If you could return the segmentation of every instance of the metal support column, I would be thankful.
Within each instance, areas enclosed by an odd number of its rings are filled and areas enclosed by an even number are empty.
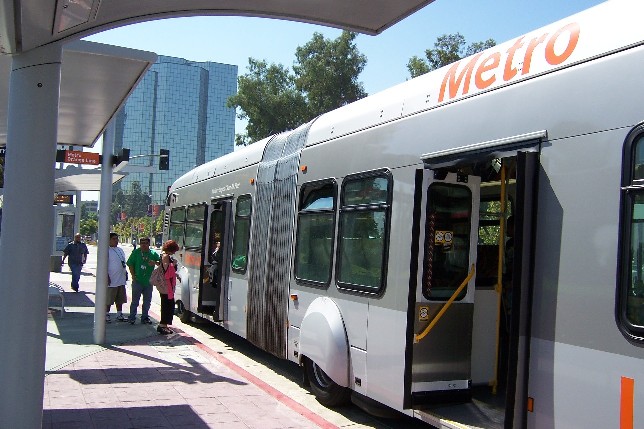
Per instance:
[[[62,44],[53,43],[13,57],[10,80],[4,200],[0,246],[0,294],[7,299],[0,312],[0,378],[2,385],[0,392],[0,420],[17,428],[40,428],[42,423],[47,325],[48,286],[53,226],[52,200],[54,193],[54,173],[57,138],[59,92],[61,68]]]
[[[95,305],[94,320],[94,340],[95,344],[101,344],[105,343],[105,322],[107,297],[108,277],[107,273],[109,245],[109,236],[110,230],[112,194],[112,156],[114,148],[115,132],[115,124],[113,118],[108,124],[103,135],[101,176],[101,186],[99,200],[98,239],[97,260]]]

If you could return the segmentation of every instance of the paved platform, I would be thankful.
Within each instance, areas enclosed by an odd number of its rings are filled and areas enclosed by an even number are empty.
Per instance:
[[[379,420],[352,405],[331,409],[320,405],[311,393],[301,386],[301,373],[294,363],[277,358],[258,349],[248,342],[212,323],[185,325],[175,318],[173,327],[177,332],[169,336],[158,335],[156,328],[159,312],[159,295],[154,292],[151,313],[154,325],[133,324],[116,321],[112,306],[112,323],[106,324],[105,345],[93,344],[96,255],[96,247],[91,246],[88,261],[83,270],[78,294],[70,290],[71,273],[65,265],[61,273],[50,273],[50,281],[64,289],[65,312],[62,318],[58,310],[50,310],[47,326],[46,376],[44,386],[43,429],[68,429],[209,428],[295,428],[402,429],[429,428],[426,424],[401,415],[401,419]],[[128,256],[133,247],[124,244],[123,248]],[[52,297],[52,303],[56,308],[60,302]],[[129,303],[123,309],[125,314],[129,314]]]
[[[246,370],[176,327],[176,333],[168,336],[158,335],[155,328],[159,308],[153,303],[152,315],[155,325],[134,324],[114,321],[114,310],[112,306],[112,323],[106,325],[106,345],[93,345],[93,333],[96,257],[94,248],[80,281],[80,292],[75,293],[70,290],[71,273],[65,265],[60,273],[51,273],[50,281],[63,287],[65,298],[65,312],[62,318],[58,310],[49,310],[42,428],[50,429],[129,428],[286,428],[333,428],[338,427]],[[123,313],[128,314],[126,303]]]

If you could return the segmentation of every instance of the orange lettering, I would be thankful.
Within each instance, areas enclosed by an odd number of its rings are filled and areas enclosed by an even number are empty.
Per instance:
[[[438,102],[442,102],[444,100],[445,92],[449,80],[449,99],[454,98],[457,94],[457,93],[463,81],[463,88],[462,95],[467,94],[469,90],[469,85],[474,66],[481,54],[480,53],[472,57],[460,74],[456,78],[456,75],[460,61],[456,62],[448,71],[445,75],[441,87],[439,95]]]
[[[558,65],[562,63],[567,59],[568,59],[576,47],[579,39],[580,31],[580,26],[576,23],[572,23],[563,27],[554,34],[549,40],[546,46],[545,57],[548,63],[552,65]],[[569,39],[565,50],[559,55],[555,54],[554,46],[558,38],[563,32],[569,32]]]
[[[529,43],[526,49],[523,64],[522,71],[522,75],[529,73],[531,62],[533,52],[536,47],[546,39],[547,33],[537,38],[533,38]]]
[[[493,53],[482,61],[482,62],[479,66],[475,75],[475,83],[478,89],[482,89],[486,88],[491,85],[497,80],[493,73],[488,79],[483,79],[482,74],[488,71],[495,69],[499,66],[501,57],[499,53]]]
[[[513,78],[517,74],[518,70],[512,66],[513,60],[514,55],[519,48],[523,46],[523,41],[524,35],[515,42],[513,46],[509,48],[507,52],[508,56],[505,63],[503,78],[504,81],[507,81]]]

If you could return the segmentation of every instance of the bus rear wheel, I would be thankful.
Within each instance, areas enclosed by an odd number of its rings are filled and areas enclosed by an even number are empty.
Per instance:
[[[333,407],[343,405],[348,403],[350,399],[350,392],[347,388],[340,386],[336,383],[316,364],[311,359],[305,359],[305,371],[312,391],[318,401],[323,405],[329,407]]]

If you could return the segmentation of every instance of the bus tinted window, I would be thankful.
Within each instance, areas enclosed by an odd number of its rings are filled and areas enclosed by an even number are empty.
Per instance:
[[[303,185],[301,193],[301,209],[298,215],[298,226],[296,242],[295,275],[297,279],[325,285],[330,282],[331,274],[334,234],[335,218],[334,204],[335,186],[332,182]]]
[[[198,205],[200,206],[196,206],[188,207],[186,213],[186,220],[190,222],[191,221],[203,221],[205,216],[205,206],[203,205]]]
[[[354,181],[348,182],[343,189],[343,205],[377,204],[386,203],[387,199],[388,179],[383,177],[373,177]]]
[[[388,232],[389,214],[389,197],[391,182],[388,176],[378,175],[379,176],[348,178],[344,181],[342,191],[342,206],[340,210],[337,269],[337,275],[338,287],[377,293],[383,288],[386,270],[386,244]]]
[[[172,210],[171,215],[170,222],[184,222],[185,218],[185,209],[183,208],[180,208]]]
[[[250,236],[251,220],[251,197],[248,195],[242,195],[237,200],[234,228],[232,256],[231,266],[232,270],[239,273],[245,273],[248,261],[248,245]]]
[[[186,211],[186,221],[184,245],[194,251],[194,250],[201,249],[203,244],[205,231],[204,230],[205,226],[206,204],[188,207]]]
[[[201,248],[203,239],[203,223],[187,223],[185,230],[185,239],[184,244],[186,248],[196,249],[197,248]]]
[[[448,300],[468,275],[472,194],[467,187],[440,183],[436,183],[429,186],[427,209],[427,220],[425,246],[425,258],[423,276],[423,294],[427,299],[442,300]],[[466,290],[464,289],[456,299],[461,299],[465,296]]]
[[[168,239],[173,240],[178,244],[180,248],[182,248],[184,243],[183,237],[184,233],[184,224],[182,223],[180,224],[171,224],[169,230],[169,234]]]
[[[644,135],[640,134],[633,139],[629,139],[625,147],[627,154],[624,159],[631,159],[631,165],[626,167],[628,173],[623,177],[622,190],[622,202],[623,206],[622,233],[620,290],[618,296],[618,315],[623,329],[634,339],[642,340],[644,336],[644,189],[641,184],[644,179]]]
[[[185,212],[185,208],[178,208],[172,210],[170,216],[170,224],[168,232],[168,239],[173,240],[182,248],[184,243],[184,230]]]

